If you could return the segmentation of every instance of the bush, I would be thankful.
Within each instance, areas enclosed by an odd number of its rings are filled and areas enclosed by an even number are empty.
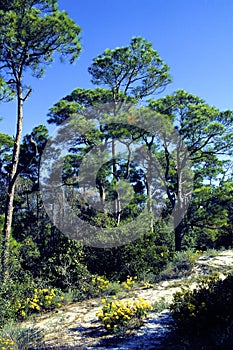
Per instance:
[[[15,344],[11,339],[7,338],[2,338],[1,336],[0,341],[0,350],[12,350],[16,349]]]
[[[44,349],[44,334],[42,330],[31,328],[23,328],[15,322],[11,322],[6,325],[0,331],[0,337],[2,340],[2,344],[0,341],[0,350],[11,350],[9,349],[15,350]]]
[[[24,300],[29,293],[33,292],[33,288],[35,288],[35,285],[31,279],[26,280],[25,278],[24,284],[15,280],[11,279],[10,278],[6,284],[0,284],[0,307],[1,311],[0,316],[0,328],[4,325],[11,320],[15,320],[16,316],[16,301],[17,299],[22,300]]]
[[[139,298],[133,301],[128,300],[122,301],[114,298],[110,300],[102,299],[102,303],[103,305],[102,310],[97,313],[98,318],[104,326],[110,333],[114,333],[119,332],[123,333],[127,330],[135,327],[139,327],[142,324],[143,318],[147,316],[148,312],[152,310],[153,308],[149,303],[142,298]]]
[[[38,285],[32,279],[25,280],[25,283],[18,283],[17,281],[9,279],[7,283],[0,285],[0,306],[1,310],[0,317],[0,328],[10,321],[13,320],[20,320],[26,318],[32,314],[48,311],[61,306],[63,297],[60,291],[49,288],[40,289],[41,282],[37,281]]]
[[[214,274],[202,278],[202,279],[198,287],[194,291],[184,290],[175,294],[173,302],[170,307],[173,316],[177,327],[178,333],[183,337],[192,341],[195,337],[205,341],[209,342],[210,334],[215,334],[215,339],[211,340],[216,344],[221,344],[228,341],[233,335],[233,276],[229,276],[223,281],[218,278],[216,274]]]
[[[125,289],[130,290],[131,290],[135,282],[136,279],[137,281],[137,276],[134,277],[134,278],[128,275],[126,281],[121,283],[123,284],[122,285]]]
[[[191,272],[193,267],[194,266],[196,261],[203,252],[200,250],[193,251],[195,250],[188,249],[188,250],[180,252],[175,253],[175,254],[172,261],[168,263],[166,267],[160,274],[160,279],[172,279],[184,277],[190,275]]]
[[[105,276],[111,280],[118,280],[123,281],[127,279],[127,275],[134,276],[138,276],[138,279],[142,279],[149,273],[158,274],[166,264],[170,258],[172,254],[167,245],[157,245],[155,234],[145,234],[145,235],[131,243],[120,247],[102,249],[100,248],[84,247],[85,257],[85,262],[90,273]]]
[[[73,296],[73,301],[80,301],[91,298],[98,297],[105,295],[108,291],[111,282],[107,279],[105,277],[94,275],[90,275],[90,276],[82,281],[82,285],[80,287],[74,286],[70,289],[71,292]]]
[[[109,286],[109,282],[108,280],[104,278],[99,276],[96,276],[92,278],[92,286],[94,287],[95,293],[97,293],[98,294],[107,290]]]
[[[15,301],[16,309],[16,314],[17,318],[25,318],[31,314],[40,312],[50,311],[54,309],[55,308],[60,307],[62,306],[62,302],[64,298],[55,293],[54,289],[49,289],[45,288],[43,289],[34,289],[34,294],[29,297],[23,300],[18,299]]]
[[[110,281],[104,276],[93,275],[88,279],[84,280],[80,289],[75,286],[68,291],[64,293],[64,297],[66,301],[82,301],[88,299],[97,297],[101,297],[115,295],[119,293],[123,294],[121,297],[132,288],[132,286],[136,283],[137,277],[127,276],[126,280],[122,282],[118,280],[119,281]]]
[[[114,282],[110,282],[109,280],[105,278],[100,276],[96,276],[92,278],[92,288],[94,288],[93,292],[92,290],[92,295],[94,296],[113,295],[124,290],[131,290],[134,285],[136,280],[137,280],[137,276],[133,277],[128,275],[125,281],[121,282],[119,280]]]

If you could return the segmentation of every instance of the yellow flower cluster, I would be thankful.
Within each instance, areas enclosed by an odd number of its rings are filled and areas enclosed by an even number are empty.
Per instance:
[[[196,255],[200,255],[204,253],[203,252],[202,250],[196,250],[195,253]]]
[[[15,344],[12,340],[5,338],[0,338],[0,350],[13,350],[17,348],[15,348]]]
[[[127,289],[130,290],[132,289],[130,288],[132,288],[134,284],[136,279],[137,279],[137,276],[134,277],[134,278],[130,276],[127,276],[127,277],[126,281],[122,283],[122,286]]]
[[[132,301],[130,300],[125,300],[125,301],[113,299],[109,301],[105,299],[101,300],[103,307],[96,315],[106,329],[112,332],[124,331],[128,329],[132,326],[133,322],[138,325],[142,322],[142,320],[153,308],[149,303],[142,298],[139,298]]]
[[[34,292],[32,297],[31,298],[27,297],[25,301],[21,302],[18,299],[16,302],[16,312],[19,316],[24,318],[25,317],[29,314],[34,312],[38,312],[48,310],[56,307],[60,307],[62,304],[58,302],[58,298],[55,293],[54,289],[48,290],[50,289],[44,288],[46,289],[34,289]],[[62,297],[60,297],[60,300],[62,300]]]
[[[141,284],[145,289],[152,288],[153,286],[154,285],[146,281],[142,281]]]
[[[109,285],[109,281],[99,276],[97,277],[92,278],[92,284],[95,288],[95,291],[98,293],[102,292],[108,289]]]

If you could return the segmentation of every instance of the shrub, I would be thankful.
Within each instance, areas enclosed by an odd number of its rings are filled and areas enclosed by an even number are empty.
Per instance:
[[[85,262],[90,273],[105,276],[111,280],[120,280],[122,281],[126,279],[128,275],[133,276],[137,275],[139,279],[143,279],[146,274],[149,273],[158,274],[170,258],[172,253],[168,244],[160,244],[158,241],[159,232],[155,233],[147,233],[136,240],[123,246],[111,248],[100,248],[84,247],[85,258]]]
[[[208,338],[210,334],[217,334],[215,341],[219,343],[226,341],[226,339],[233,335],[233,276],[229,276],[223,281],[218,278],[216,273],[202,278],[198,287],[194,291],[184,290],[175,294],[173,302],[170,307],[173,316],[177,327],[178,333],[183,337],[190,339],[197,337],[201,339]]]
[[[0,341],[0,350],[19,350],[40,349],[44,348],[44,335],[43,331],[36,328],[24,328],[20,325],[14,322],[10,322],[4,326],[0,331],[0,338],[6,340],[3,344]],[[8,347],[5,346],[8,345]]]
[[[128,275],[126,281],[121,283],[123,284],[122,285],[125,289],[130,290],[131,290],[135,282],[136,279],[137,281],[137,276],[134,277],[134,278]]]
[[[49,311],[55,308],[63,306],[62,305],[62,303],[63,297],[56,294],[54,290],[55,289],[49,289],[46,288],[42,289],[34,289],[34,291],[33,295],[23,300],[18,299],[15,301],[16,313],[17,318],[25,318],[31,314],[40,312]]]
[[[0,350],[12,350],[16,349],[15,344],[12,340],[7,338],[2,338],[1,336],[0,341]]]
[[[151,311],[153,308],[149,303],[142,298],[139,298],[133,301],[129,300],[121,301],[123,300],[117,300],[114,298],[110,300],[102,299],[101,303],[103,304],[102,310],[97,313],[98,318],[104,326],[106,330],[112,333],[120,332],[124,333],[127,330],[141,325],[144,317],[146,317],[149,311]]]
[[[172,279],[179,278],[190,275],[190,273],[196,261],[203,252],[199,250],[194,251],[190,249],[188,249],[188,250],[180,252],[175,253],[175,254],[172,261],[168,263],[166,267],[160,274],[160,279]]]
[[[25,283],[20,283],[15,280],[11,279],[10,279],[4,284],[0,284],[0,307],[1,311],[0,316],[0,328],[4,325],[11,320],[15,320],[16,316],[16,312],[17,308],[16,304],[16,300],[24,300],[24,298],[28,295],[33,292],[33,288],[35,288],[33,281],[34,280],[25,280]]]
[[[110,280],[108,288],[104,294],[105,295],[112,296],[122,292],[122,283],[121,285],[120,281],[115,281],[111,282]]]
[[[97,293],[98,294],[103,292],[107,290],[109,286],[109,282],[108,280],[104,278],[99,276],[96,276],[92,278],[92,285],[94,288],[95,293]]]
[[[87,285],[87,283],[82,286],[81,291],[85,294],[86,298],[94,297],[98,296],[113,295],[126,289],[127,290],[131,290],[137,279],[137,276],[133,277],[128,275],[126,279],[126,281],[120,282],[119,280],[114,282],[109,281],[109,280],[104,277],[100,276],[93,276],[91,280]]]
[[[95,297],[114,295],[121,292],[125,292],[125,290],[131,290],[137,279],[136,277],[127,276],[127,280],[122,282],[120,281],[110,281],[104,276],[93,275],[92,278],[84,280],[80,289],[75,287],[69,290],[73,296],[73,301],[78,301],[87,299]]]

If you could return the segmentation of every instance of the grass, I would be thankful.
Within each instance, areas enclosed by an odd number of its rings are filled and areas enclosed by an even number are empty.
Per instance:
[[[167,280],[180,278],[189,276],[191,273],[192,269],[194,266],[196,261],[200,254],[196,254],[195,251],[189,249],[185,251],[179,252],[176,253],[172,261],[168,263],[165,269],[159,274],[158,279],[161,280]]]
[[[219,250],[213,249],[209,249],[206,251],[196,251],[192,249],[189,249],[184,251],[175,253],[173,260],[169,262],[165,268],[160,273],[158,277],[157,275],[157,281],[163,280],[178,279],[191,276],[192,270],[195,265],[197,260],[201,257],[212,258],[219,255],[224,249]]]
[[[154,310],[157,312],[161,312],[169,308],[170,303],[167,302],[163,296],[158,302],[153,303],[153,305],[152,305]]]
[[[18,324],[14,322],[13,322],[6,324],[0,331],[0,337],[3,338],[8,339],[14,342],[14,349],[20,350],[24,350],[41,347],[45,346],[43,341],[44,335],[42,331],[34,328],[28,328],[22,327]]]

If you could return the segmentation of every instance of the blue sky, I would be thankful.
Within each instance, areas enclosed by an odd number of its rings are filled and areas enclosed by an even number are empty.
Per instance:
[[[205,99],[208,104],[213,105],[221,110],[233,109],[233,0],[108,0],[58,0],[60,10],[66,10],[82,29],[82,45],[83,49],[79,60],[73,65],[61,63],[57,60],[51,66],[47,68],[45,76],[41,79],[37,80],[28,75],[25,83],[32,85],[33,93],[25,104],[23,134],[29,133],[36,125],[43,124],[48,126],[46,122],[48,110],[61,98],[70,93],[75,87],[91,88],[90,77],[87,71],[94,57],[102,53],[105,49],[128,45],[133,36],[142,36],[151,42],[162,58],[170,67],[170,73],[173,78],[173,83],[168,86],[163,94],[154,98],[159,98],[178,89],[183,89]],[[11,137],[15,133],[16,109],[15,103],[5,103],[0,105],[0,116],[3,120],[0,124],[0,132],[8,133]],[[56,127],[49,126],[50,133]]]

